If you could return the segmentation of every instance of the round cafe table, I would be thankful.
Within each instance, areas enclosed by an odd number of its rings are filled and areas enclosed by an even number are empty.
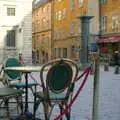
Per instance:
[[[42,67],[43,66],[20,66],[16,67],[6,67],[5,70],[15,71],[24,73],[25,75],[25,81],[26,85],[25,90],[25,114],[28,113],[28,73],[33,72],[40,72]]]

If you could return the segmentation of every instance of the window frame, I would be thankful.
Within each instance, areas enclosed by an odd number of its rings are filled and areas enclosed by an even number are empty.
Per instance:
[[[16,8],[14,7],[7,7],[7,16],[16,16]]]
[[[101,18],[100,27],[102,31],[106,31],[107,29],[107,16],[101,16]]]
[[[67,48],[63,48],[63,58],[67,58],[68,54],[67,53]]]
[[[16,48],[16,30],[7,30],[6,41],[5,46],[8,48]],[[11,33],[14,32],[14,34]],[[14,43],[13,41],[14,39]]]

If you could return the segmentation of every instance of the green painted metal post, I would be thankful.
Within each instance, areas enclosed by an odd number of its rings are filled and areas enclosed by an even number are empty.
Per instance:
[[[77,17],[81,20],[81,47],[80,56],[79,60],[80,58],[81,68],[84,69],[87,65],[88,67],[89,62],[88,58],[89,54],[89,47],[88,49],[89,43],[90,34],[89,31],[89,27],[90,19],[94,17],[92,16],[79,16],[81,17]]]
[[[95,71],[94,75],[93,88],[93,103],[92,116],[92,120],[98,120],[98,114],[99,100],[99,60],[98,56],[95,60]]]

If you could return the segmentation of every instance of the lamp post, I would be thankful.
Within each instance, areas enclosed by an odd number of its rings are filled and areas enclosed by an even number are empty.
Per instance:
[[[89,37],[90,39],[89,27],[90,19],[94,18],[92,17],[94,16],[80,16],[77,18],[81,20],[81,43],[80,58],[79,57],[81,64],[80,68],[83,69],[88,66],[89,62],[88,58],[89,54],[89,46],[88,48],[89,44]]]

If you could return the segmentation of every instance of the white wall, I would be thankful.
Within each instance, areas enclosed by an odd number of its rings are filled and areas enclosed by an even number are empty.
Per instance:
[[[21,52],[22,53],[25,60],[25,61],[30,63],[31,62],[32,54],[32,0],[16,0],[6,1],[0,0],[0,57],[0,62],[3,62],[3,59],[9,56],[10,55],[14,56],[18,56],[19,52]],[[9,49],[11,50],[5,49],[5,41],[6,31],[9,29],[16,29],[16,49]],[[15,6],[16,8],[16,16],[11,16],[13,17],[7,16],[7,8],[8,4],[10,6]],[[17,27],[14,27],[15,26]]]

